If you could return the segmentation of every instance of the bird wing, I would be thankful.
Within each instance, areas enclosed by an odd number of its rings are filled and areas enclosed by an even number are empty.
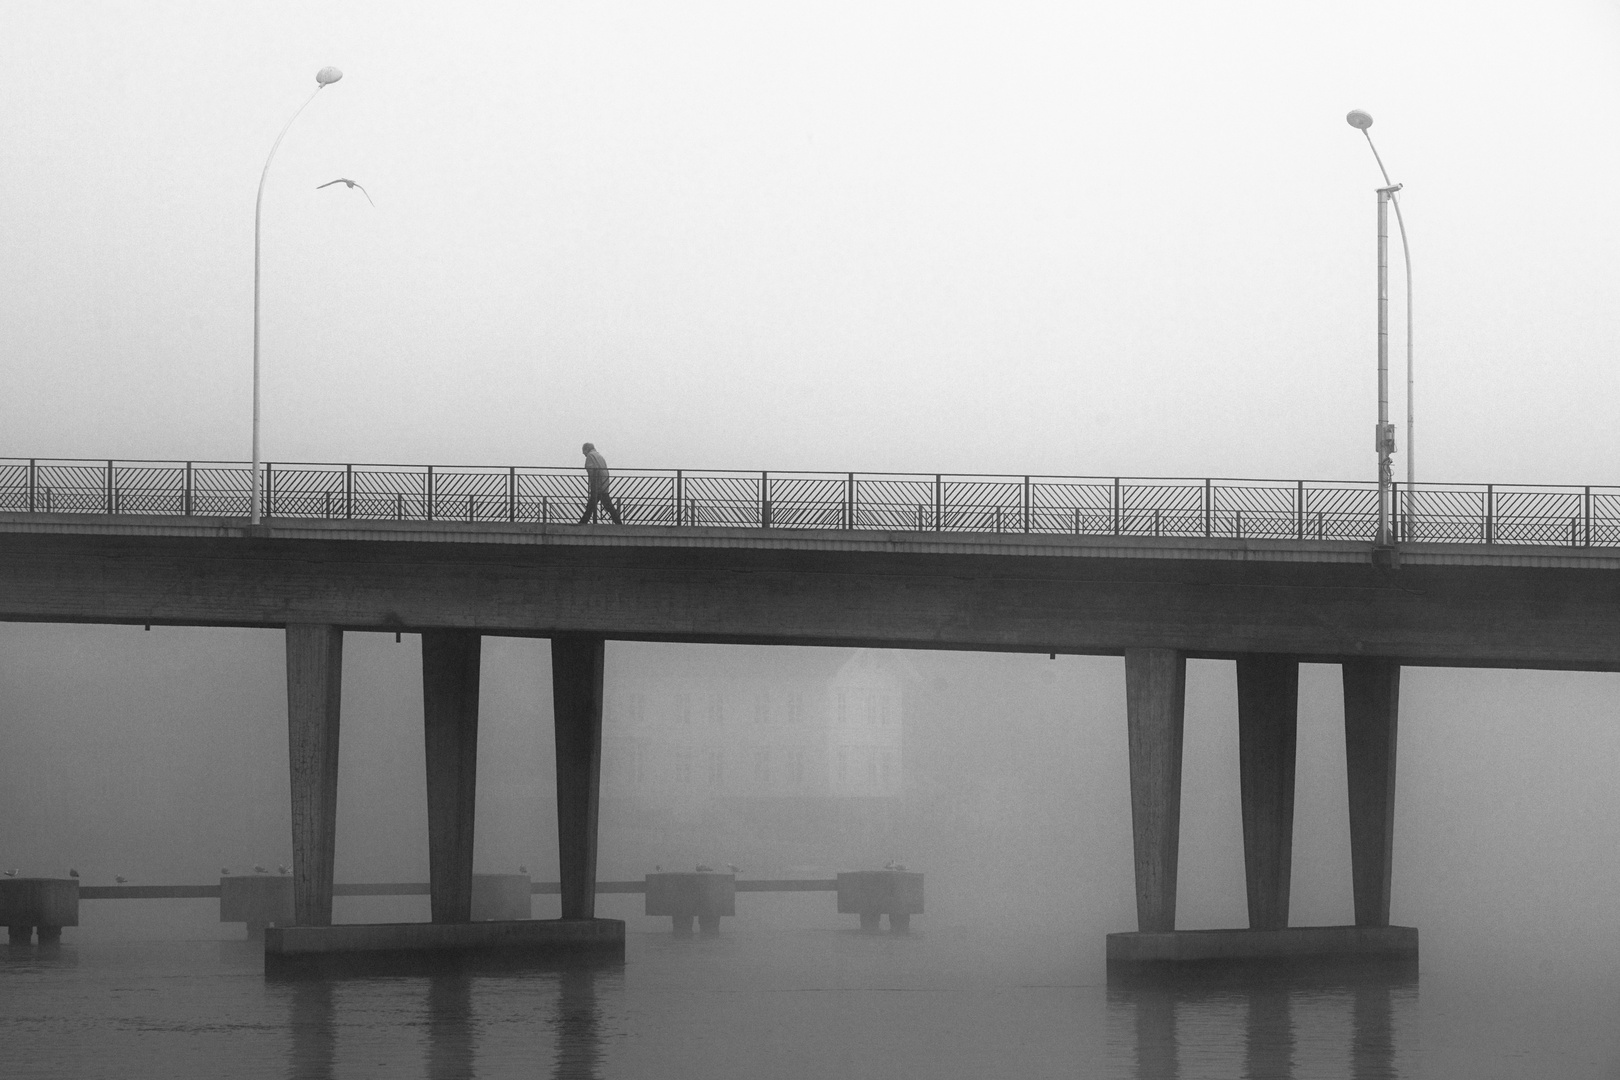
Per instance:
[[[369,203],[375,208],[375,204],[364,187],[356,182],[351,182],[351,186],[359,189],[367,198]]]
[[[346,183],[350,182],[343,178],[338,178],[321,185],[317,185],[316,191],[338,183]]]

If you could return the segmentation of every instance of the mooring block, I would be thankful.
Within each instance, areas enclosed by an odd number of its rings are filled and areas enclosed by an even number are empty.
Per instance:
[[[735,874],[696,872],[650,874],[645,876],[645,914],[654,916],[663,915],[671,916],[676,934],[684,936],[691,934],[692,919],[696,918],[705,936],[718,933],[719,917],[735,915]]]
[[[294,923],[293,879],[290,875],[253,875],[220,877],[220,922],[246,922],[251,932],[271,925],[288,926]]]
[[[471,917],[472,921],[505,921],[530,919],[532,915],[532,882],[529,874],[475,874],[472,878]]]
[[[8,939],[15,944],[24,944],[30,940],[33,928],[38,927],[43,941],[59,940],[61,926],[78,926],[79,882],[72,878],[0,878],[0,924],[9,927]]]
[[[874,918],[881,915],[889,915],[894,926],[896,916],[904,918],[923,913],[924,875],[916,872],[885,870],[838,873],[837,878],[837,912]]]

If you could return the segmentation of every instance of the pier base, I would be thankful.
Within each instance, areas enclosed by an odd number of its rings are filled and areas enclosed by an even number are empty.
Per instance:
[[[508,966],[589,960],[623,962],[626,924],[620,919],[557,919],[443,923],[410,923],[272,927],[265,932],[266,973],[328,972],[376,966],[441,968],[493,964]]]
[[[14,945],[31,944],[36,927],[41,944],[60,942],[62,926],[78,926],[79,882],[71,878],[0,878],[0,925],[8,926],[8,943]]]
[[[1183,967],[1306,967],[1335,962],[1397,962],[1415,964],[1418,956],[1418,931],[1411,927],[1321,926],[1261,930],[1229,929],[1120,933],[1107,935],[1107,960],[1109,977],[1136,972],[1170,971]]]
[[[888,914],[891,932],[901,934],[909,932],[911,915],[923,913],[924,877],[921,873],[901,871],[881,870],[845,872],[837,874],[837,911],[842,914],[859,913],[861,930],[875,933],[880,927],[881,916]]]
[[[672,919],[673,933],[678,937],[691,937],[694,918],[704,936],[718,936],[721,916],[735,916],[735,875],[706,872],[653,873],[645,876],[645,914],[652,916],[669,915]]]

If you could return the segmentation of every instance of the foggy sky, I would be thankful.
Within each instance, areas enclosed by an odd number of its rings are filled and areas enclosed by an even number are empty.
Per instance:
[[[0,34],[0,375],[0,454],[245,459],[248,453],[253,197],[265,153],[326,63],[347,73],[309,108],[283,145],[265,193],[265,453],[271,459],[570,465],[588,437],[618,466],[1371,478],[1374,395],[1374,160],[1343,114],[1363,107],[1404,199],[1416,260],[1420,479],[1618,483],[1615,348],[1620,12],[1607,3],[715,4],[13,3]],[[365,183],[377,207],[343,187],[314,189],[338,175]]]

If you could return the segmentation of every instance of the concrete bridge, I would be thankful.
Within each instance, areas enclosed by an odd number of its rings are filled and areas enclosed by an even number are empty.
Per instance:
[[[1415,956],[1416,933],[1388,927],[1400,668],[1418,664],[1620,671],[1620,551],[1595,542],[1607,527],[1586,490],[1577,524],[1522,544],[1406,542],[1382,549],[1357,539],[1202,534],[1202,507],[1185,535],[1108,533],[949,529],[927,509],[920,528],[880,528],[856,519],[799,528],[777,526],[766,508],[751,524],[579,526],[520,520],[472,520],[273,516],[261,525],[191,513],[105,514],[105,508],[0,513],[0,620],[285,628],[296,910],[300,925],[331,924],[343,633],[350,630],[422,633],[432,920],[465,924],[470,907],[480,641],[482,635],[541,636],[552,640],[562,919],[593,919],[604,646],[607,639],[1120,655],[1125,663],[1139,932],[1109,943],[1118,961],[1358,950]],[[1251,931],[1219,940],[1175,933],[1185,661],[1194,657],[1237,661],[1243,826]],[[1298,666],[1302,661],[1343,665],[1355,928],[1318,932],[1288,928]]]

